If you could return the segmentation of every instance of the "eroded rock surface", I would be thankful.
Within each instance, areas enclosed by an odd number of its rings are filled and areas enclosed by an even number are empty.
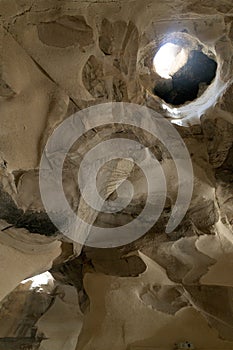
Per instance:
[[[111,350],[173,349],[176,344],[189,341],[198,349],[233,350],[233,211],[233,84],[233,5],[231,0],[201,1],[160,0],[62,1],[0,0],[0,121],[0,302],[0,350],[36,349],[43,350]],[[86,234],[84,223],[74,230],[72,237],[66,235],[51,220],[51,215],[65,227],[69,219],[60,209],[58,201],[52,199],[53,213],[47,213],[41,195],[38,175],[48,176],[50,170],[57,166],[56,156],[64,153],[66,138],[70,130],[60,135],[58,147],[54,144],[43,153],[48,139],[62,122],[86,108],[108,102],[131,103],[149,108],[172,125],[188,149],[193,171],[193,193],[185,216],[172,232],[167,232],[166,227],[175,205],[179,188],[191,175],[183,170],[186,178],[180,179],[177,172],[177,160],[183,165],[181,155],[174,160],[171,153],[158,137],[165,134],[160,124],[157,138],[147,128],[147,114],[138,126],[115,122],[114,113],[109,113],[108,123],[89,129],[89,119],[84,114],[79,117],[82,135],[68,151],[63,165],[62,182],[67,203],[84,222],[107,230],[126,225],[140,215],[147,202],[148,183],[142,170],[133,160],[134,153],[149,172],[155,160],[165,175],[167,188],[163,209],[158,220],[146,233],[124,245],[103,247],[85,244],[76,238]],[[205,65],[192,72],[192,86],[182,85],[187,66],[175,73],[186,99],[176,99],[171,81],[162,81],[153,67],[153,58],[160,46],[170,40],[188,46],[211,63],[211,68]],[[90,207],[82,195],[91,195],[88,185],[82,193],[77,174],[86,154],[103,142],[119,139],[119,147],[111,148],[110,143],[98,153],[98,158],[85,163],[84,180],[92,175],[94,163],[103,164],[96,177],[99,198],[94,204],[106,200],[112,209],[119,198],[127,199],[126,186],[129,181],[134,191],[131,202],[118,212],[106,212]],[[124,152],[124,139],[138,142],[125,156],[108,160],[107,153]],[[52,278],[35,286],[27,279],[41,274],[49,270]],[[41,154],[46,154],[48,167],[40,168]],[[178,144],[171,133],[166,136],[175,150]],[[153,187],[152,194],[160,198],[160,186]],[[188,67],[200,63],[195,56],[187,63]],[[102,117],[97,108],[95,117],[100,122]],[[155,93],[155,82],[163,93]],[[73,117],[71,129],[78,128]],[[164,93],[169,93],[172,99],[164,99]],[[183,195],[178,211],[186,200]],[[197,76],[204,71],[205,79]]]

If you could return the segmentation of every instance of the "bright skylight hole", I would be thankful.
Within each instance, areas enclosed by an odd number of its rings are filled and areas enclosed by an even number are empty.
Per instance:
[[[188,53],[185,49],[178,45],[176,45],[172,43],[166,43],[159,49],[154,58],[153,61],[154,68],[156,71],[162,78],[169,79],[182,67],[185,65],[188,59]]]

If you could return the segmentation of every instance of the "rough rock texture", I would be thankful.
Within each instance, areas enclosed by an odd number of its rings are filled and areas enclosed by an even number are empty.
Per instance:
[[[20,349],[59,350],[111,350],[173,349],[175,343],[189,341],[198,349],[233,350],[233,185],[233,0],[103,0],[40,0],[0,0],[0,234],[0,350]],[[89,208],[82,198],[77,180],[77,170],[85,154],[100,143],[113,138],[126,138],[137,141],[146,147],[146,151],[137,150],[149,169],[155,156],[164,172],[167,182],[167,197],[160,218],[146,234],[127,245],[111,248],[95,248],[75,242],[63,235],[51,221],[41,200],[39,185],[39,167],[42,153],[49,137],[60,123],[76,112],[88,107],[111,101],[133,103],[148,107],[162,115],[177,131],[189,150],[194,174],[194,186],[192,198],[186,215],[173,232],[166,234],[166,225],[175,202],[179,185],[175,165],[165,145],[141,128],[116,124],[112,118],[107,125],[94,128],[83,135],[71,148],[64,163],[63,176],[64,191],[68,202],[74,211],[88,223],[108,229],[126,224],[139,215],[145,205],[147,184],[140,169],[128,159],[115,159],[101,168],[97,181],[99,192],[103,199],[116,200],[118,190],[129,179],[133,185],[135,192],[131,203],[118,214],[100,212]],[[217,62],[216,77],[207,88],[199,85],[198,98],[175,107],[154,94],[155,81],[160,79],[153,68],[153,58],[160,45],[171,40],[183,45],[192,45]],[[31,282],[20,282],[49,270],[55,280],[33,287]],[[107,149],[98,155],[100,160],[104,160]],[[62,219],[64,213],[53,212]]]

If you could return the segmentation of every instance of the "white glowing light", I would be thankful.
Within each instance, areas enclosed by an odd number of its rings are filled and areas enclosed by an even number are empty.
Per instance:
[[[31,284],[30,289],[39,288],[44,285],[48,285],[54,282],[52,281],[54,280],[52,276],[49,272],[45,272],[45,273],[40,274],[30,278],[26,279],[21,282],[23,284],[27,284],[25,283],[31,282]]]
[[[158,51],[154,58],[153,63],[155,69],[158,74],[163,78],[168,79],[172,77],[179,69],[185,65],[188,59],[188,54],[187,50],[186,50],[180,46],[171,43],[167,43],[161,47]]]
[[[162,108],[165,110],[166,110],[175,117],[175,116],[179,115],[179,110],[178,112],[177,108],[172,108],[166,105],[167,104],[162,104]]]

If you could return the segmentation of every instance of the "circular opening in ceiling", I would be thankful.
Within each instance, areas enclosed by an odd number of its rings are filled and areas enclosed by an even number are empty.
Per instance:
[[[166,102],[172,105],[183,105],[184,103],[193,101],[203,93],[212,82],[216,75],[217,65],[216,61],[203,52],[201,47],[196,48],[188,47],[186,44],[183,48],[182,45],[177,43],[167,42],[159,48],[153,59],[153,67],[158,76],[154,85],[153,93],[164,100]]]

